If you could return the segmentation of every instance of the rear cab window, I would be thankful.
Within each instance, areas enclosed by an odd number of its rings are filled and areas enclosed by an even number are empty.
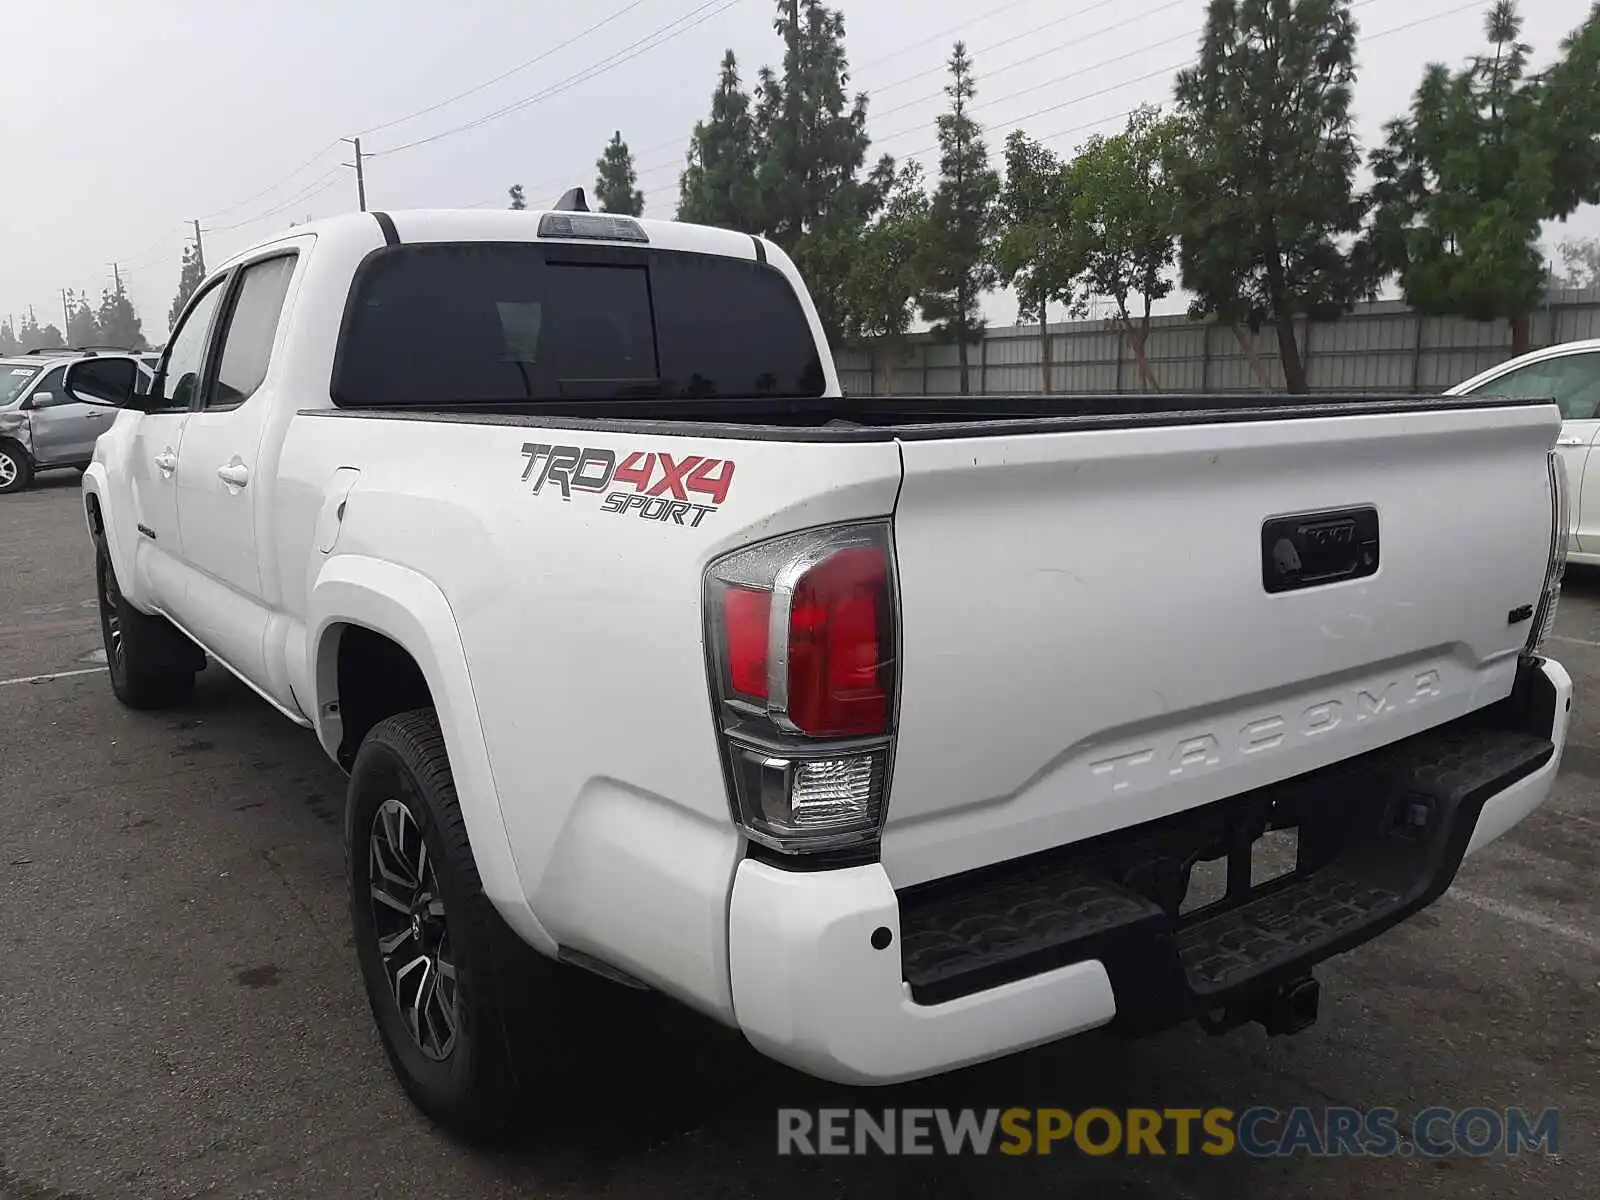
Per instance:
[[[820,397],[826,385],[821,358],[802,306],[787,279],[775,269],[754,261],[689,252],[540,243],[409,244],[377,252],[358,272],[348,304],[332,381],[332,397],[339,407],[491,407],[537,401],[717,399]]]

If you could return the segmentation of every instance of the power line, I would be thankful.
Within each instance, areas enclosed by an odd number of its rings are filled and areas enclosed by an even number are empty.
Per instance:
[[[224,215],[238,210],[269,194],[313,164],[330,150],[338,146],[343,139],[336,138],[326,144],[298,167],[281,177],[268,187],[244,199],[224,208],[201,214],[200,219],[205,220]]]
[[[1413,28],[1419,25],[1481,7],[1486,0],[1472,0],[1472,2],[1391,28],[1362,38],[1362,44]],[[1106,123],[1131,116],[1139,109],[1136,107],[1044,135],[1038,139],[1042,143],[1052,142],[1069,135],[1087,130]],[[1361,7],[1373,0],[1361,0],[1351,8]]]
[[[1192,58],[1184,62],[1054,104],[1037,109],[989,128],[988,133],[1011,129],[1032,118],[1067,107],[1164,74],[1172,74],[1195,65],[1199,58]],[[1358,47],[1399,32],[1483,6],[1485,0],[1472,1],[1359,39]],[[936,143],[904,156],[910,160],[939,148]],[[1351,6],[1352,11],[1376,2],[1376,0],[1357,0]],[[1058,137],[1074,130],[1069,130],[1050,136]],[[903,136],[909,129],[888,137]],[[1133,110],[1128,110],[1123,116],[1130,115]]]
[[[953,26],[902,47],[890,53],[858,64],[862,69],[880,64],[902,56],[911,51],[972,27],[973,22],[980,22],[1018,6],[1028,0],[1012,0],[976,15],[959,25]]]
[[[313,181],[307,187],[276,206],[255,216],[223,226],[211,226],[208,231],[214,234],[232,231],[268,218],[325,191],[339,181],[345,168],[344,163],[339,163]]]
[[[1153,49],[1179,41],[1192,40],[1195,35],[1191,32],[1183,32],[1158,42],[1143,43],[1133,50],[1109,59],[1099,59],[1089,66],[1056,76],[1044,82],[986,101],[990,105],[1091,73],[1105,67],[1137,57]],[[986,80],[1062,51],[1070,46],[1079,45],[1101,34],[1107,33],[1186,2],[1186,0],[1173,0],[1157,9],[1142,13],[1070,41],[1048,47],[1017,61],[985,73]],[[945,93],[941,89],[874,114],[878,119],[938,98]]]
[[[1168,0],[1168,2],[1084,35],[1071,39],[985,73],[984,78],[989,79],[1097,37],[1185,3],[1185,0]],[[1177,41],[1192,39],[1195,34],[1185,33],[1154,43],[1144,44],[1136,50],[1051,79],[988,102],[994,103],[1059,83],[1139,55],[1148,50]],[[1083,8],[1035,27],[1027,33],[1004,39],[973,53],[983,53],[1033,35],[1039,30],[1072,18],[1080,17],[1109,4],[1112,0],[1100,0]],[[867,89],[868,93],[875,97],[885,90],[945,70],[943,64],[904,78],[893,84]],[[913,107],[943,94],[942,90],[871,114],[876,119]],[[663,170],[680,168],[681,164],[675,158],[652,164],[642,164],[635,169],[642,178]],[[875,143],[905,135],[906,129],[886,137],[873,139]],[[658,193],[662,187],[653,190]]]
[[[385,130],[436,111],[457,101],[478,93],[539,63],[641,6],[646,0],[635,0],[615,11],[576,34],[510,69],[471,88],[404,116],[361,130],[362,136]]]
[[[626,62],[679,37],[683,34],[743,2],[743,0],[707,0],[699,5],[597,63],[545,89],[450,129],[384,150],[372,153],[369,157],[383,157],[424,145],[473,129],[570,89],[578,84],[607,73]]]
[[[989,45],[972,49],[970,53],[973,58],[1025,39],[1036,37],[1041,31],[1070,20],[1074,20],[1118,1],[1116,0],[1096,0],[1096,2],[1079,9],[1034,26],[1024,32],[1007,37]],[[915,81],[946,70],[946,63],[942,63],[872,89],[872,94],[877,95]],[[1186,0],[1171,0],[1161,8],[1173,8]],[[1146,11],[1120,24],[1125,24],[1152,14]]]

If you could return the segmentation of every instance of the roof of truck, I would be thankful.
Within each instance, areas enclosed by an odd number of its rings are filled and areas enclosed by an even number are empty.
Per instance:
[[[385,212],[350,213],[297,225],[240,251],[220,266],[230,265],[267,247],[310,235],[325,239],[369,245],[377,234],[384,234],[383,221],[391,223],[400,244],[463,241],[508,241],[569,240],[564,238],[539,238],[540,220],[553,210],[416,209]],[[744,233],[675,221],[632,218],[643,230],[651,247],[756,259],[782,254],[774,245]],[[598,244],[637,245],[637,242],[599,240]]]

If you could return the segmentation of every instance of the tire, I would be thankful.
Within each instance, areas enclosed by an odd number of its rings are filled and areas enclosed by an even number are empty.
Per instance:
[[[96,542],[96,582],[103,639],[114,695],[126,706],[139,711],[179,706],[193,697],[196,673],[204,666],[204,654],[163,618],[138,612],[123,595],[103,542]]]
[[[33,477],[33,470],[31,462],[27,456],[15,442],[0,441],[0,494],[8,494],[22,491],[30,487]]]
[[[386,1055],[405,1092],[420,1110],[456,1136],[478,1143],[498,1140],[522,1109],[519,1063],[529,1058],[523,1038],[512,1036],[513,1019],[525,1012],[541,1026],[557,1007],[555,966],[524,945],[501,920],[484,891],[471,849],[436,715],[430,708],[386,718],[366,735],[351,769],[346,810],[346,861],[357,955],[368,998]]]

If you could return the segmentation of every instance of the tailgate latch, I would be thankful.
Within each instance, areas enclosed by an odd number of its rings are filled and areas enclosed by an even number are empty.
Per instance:
[[[1269,518],[1262,525],[1262,578],[1267,593],[1278,593],[1371,576],[1379,566],[1379,535],[1377,510],[1371,506],[1359,507]]]

